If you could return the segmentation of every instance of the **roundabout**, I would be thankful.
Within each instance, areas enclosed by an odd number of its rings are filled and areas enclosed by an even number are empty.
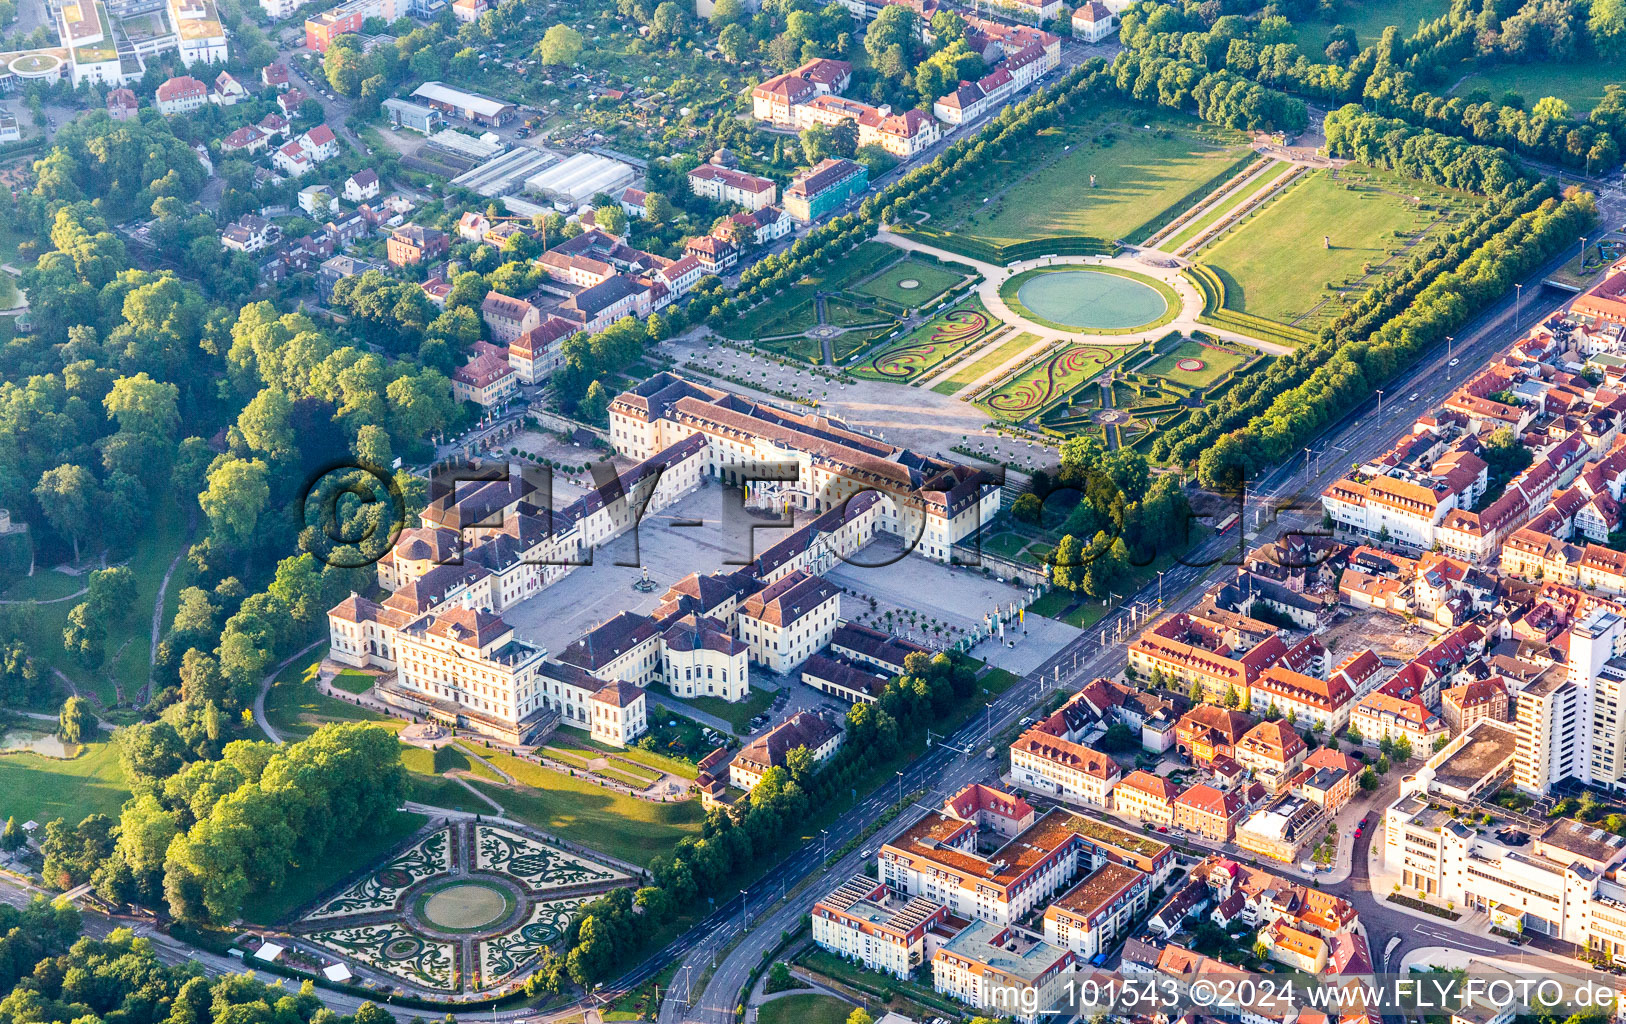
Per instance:
[[[1043,326],[1095,335],[1126,333],[1153,328],[1173,321],[1181,312],[1182,302],[1174,289],[1155,278],[1116,268],[1078,265],[1064,265],[1031,269],[1015,274],[1001,285],[999,295],[1014,311]]]

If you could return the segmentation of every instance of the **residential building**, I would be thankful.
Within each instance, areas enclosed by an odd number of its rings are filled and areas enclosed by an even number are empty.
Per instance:
[[[1183,791],[1174,801],[1174,826],[1215,841],[1228,842],[1233,838],[1237,824],[1246,809],[1245,798],[1241,791],[1235,789],[1225,792],[1207,784],[1199,783]]]
[[[109,91],[106,104],[108,113],[111,119],[115,121],[126,121],[135,119],[138,115],[138,101],[134,92],[127,87],[120,87]]]
[[[1148,874],[1134,867],[1108,862],[1059,897],[1046,908],[1043,915],[1043,933],[1046,941],[1073,952],[1083,961],[1089,961],[1124,937],[1133,921],[1148,909],[1152,890]]]
[[[1110,35],[1118,28],[1117,16],[1104,4],[1096,0],[1089,0],[1073,10],[1071,21],[1074,38],[1089,43],[1098,42]]]
[[[539,326],[541,322],[541,312],[529,301],[508,296],[493,290],[488,292],[482,303],[481,316],[493,340],[499,345],[505,346]]]
[[[1328,944],[1319,937],[1303,932],[1277,921],[1262,931],[1260,940],[1266,946],[1270,958],[1313,976],[1324,972],[1328,961]]]
[[[1236,744],[1234,758],[1242,766],[1253,770],[1255,776],[1274,792],[1288,786],[1308,754],[1307,746],[1297,730],[1284,720],[1261,722],[1246,733]]]
[[[389,261],[396,266],[407,266],[428,259],[435,259],[444,255],[449,249],[449,238],[441,230],[415,225],[406,225],[391,232],[385,245]]]
[[[297,195],[297,206],[309,216],[318,220],[326,218],[336,207],[336,199],[331,188],[326,185],[318,184],[301,188]]]
[[[753,115],[756,119],[768,121],[784,126],[793,125],[795,107],[816,96],[843,93],[851,81],[852,67],[848,62],[824,58],[818,58],[782,75],[768,79],[752,89]]]
[[[1335,672],[1326,679],[1320,679],[1277,664],[1261,672],[1251,686],[1253,708],[1261,711],[1273,707],[1285,717],[1291,717],[1295,725],[1305,728],[1320,725],[1327,733],[1337,733],[1349,723],[1356,698],[1356,692],[1343,674]]]
[[[1174,802],[1181,788],[1169,779],[1141,770],[1136,770],[1123,778],[1112,790],[1112,808],[1119,816],[1132,816],[1152,825],[1172,826],[1174,822]]]
[[[1498,676],[1487,679],[1474,681],[1445,690],[1441,694],[1441,715],[1453,736],[1464,732],[1477,722],[1486,719],[1502,722],[1509,721],[1511,702],[1506,685]]]
[[[752,175],[729,168],[706,163],[694,168],[687,175],[691,190],[695,195],[743,207],[748,211],[756,211],[773,204],[777,196],[777,187],[772,180]]]
[[[1066,998],[1066,983],[1077,967],[1076,954],[1045,941],[1041,936],[1013,925],[1000,925],[978,920],[970,923],[932,955],[933,988],[994,1016],[1010,1016],[1021,1024],[1035,1024]]]
[[[479,340],[475,345],[469,360],[453,372],[451,381],[454,400],[473,402],[485,408],[501,405],[515,397],[517,390],[517,374],[509,363],[505,349]]]
[[[942,812],[931,812],[881,848],[878,858],[880,880],[898,890],[942,903],[957,917],[976,918],[1004,926],[1043,906],[1051,896],[1069,886],[1082,872],[1093,872],[1107,862],[1129,865],[1149,874],[1152,888],[1163,884],[1172,868],[1174,855],[1170,845],[1079,814],[1054,809],[991,852],[980,852],[978,844],[979,822],[961,817],[952,804]]]
[[[291,79],[286,65],[279,61],[273,61],[262,68],[260,76],[262,87],[278,92],[288,89],[291,85]]]
[[[268,135],[255,126],[242,126],[220,140],[220,150],[227,154],[239,152],[254,153],[266,150],[269,144]]]
[[[377,197],[380,192],[380,183],[377,173],[371,169],[362,169],[346,178],[343,187],[343,196],[349,202],[358,203]]]
[[[1294,793],[1322,807],[1330,814],[1336,814],[1354,794],[1363,766],[1354,757],[1323,745],[1305,758],[1298,777],[1293,784]]]
[[[510,342],[508,346],[508,358],[523,384],[534,384],[547,380],[563,363],[562,345],[565,339],[573,335],[577,329],[573,323],[554,316],[550,316],[539,324]]]
[[[313,169],[315,164],[298,141],[290,141],[280,146],[273,154],[272,159],[273,166],[286,176],[297,178]]]
[[[209,97],[210,102],[222,106],[232,106],[249,98],[248,92],[245,87],[227,72],[222,71],[215,78],[214,85]]]
[[[1432,712],[1420,700],[1400,698],[1378,690],[1361,699],[1351,717],[1351,724],[1356,727],[1365,742],[1374,744],[1386,739],[1407,739],[1415,752],[1427,754],[1437,739],[1449,736],[1449,728],[1441,717]]]
[[[809,170],[797,175],[786,190],[783,205],[785,212],[794,219],[803,223],[809,223],[830,213],[852,198],[862,194],[868,187],[868,173],[863,165],[846,159],[827,158]]]
[[[1116,762],[1109,756],[1072,739],[1063,712],[1059,711],[1025,731],[1009,746],[1012,781],[1024,788],[1058,798],[1066,802],[1104,809],[1111,807],[1111,793],[1121,774]]]
[[[371,270],[385,271],[389,268],[385,262],[340,254],[331,257],[321,263],[317,271],[315,283],[319,297],[324,304],[331,301],[333,291],[338,282],[346,278],[356,276]]]
[[[703,273],[723,275],[736,266],[739,250],[733,242],[715,235],[704,235],[689,239],[685,246],[685,252],[698,260]]]
[[[225,228],[221,234],[220,241],[224,248],[247,253],[255,253],[271,247],[282,239],[281,230],[272,222],[256,215],[246,214]]]
[[[811,756],[814,764],[820,764],[835,754],[841,745],[844,735],[838,724],[811,712],[799,712],[742,747],[729,764],[730,785],[749,793],[771,767],[785,768],[787,756],[796,749],[805,748]]]
[[[948,920],[947,908],[930,900],[901,894],[861,874],[851,878],[815,904],[811,913],[812,940],[820,947],[869,968],[905,979],[926,960],[927,933]]]
[[[213,0],[167,0],[169,17],[178,38],[178,54],[183,64],[189,67],[195,64],[224,64],[230,55],[228,39]],[[238,85],[239,98],[246,98],[246,92]]]
[[[1225,709],[1211,705],[1198,705],[1179,720],[1176,730],[1176,750],[1198,766],[1208,766],[1223,759],[1234,759],[1235,745],[1253,726],[1255,720],[1245,713]]]
[[[202,108],[208,101],[208,89],[204,82],[190,76],[182,76],[168,79],[158,87],[155,96],[155,105],[159,112],[167,116],[189,113]]]

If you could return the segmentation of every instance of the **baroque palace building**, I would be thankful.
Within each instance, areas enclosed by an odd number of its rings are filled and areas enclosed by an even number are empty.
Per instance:
[[[626,746],[648,729],[644,685],[659,681],[680,696],[713,696],[736,702],[749,696],[748,663],[793,676],[807,658],[828,647],[841,625],[839,591],[817,574],[884,532],[897,534],[920,555],[940,560],[999,510],[1000,486],[988,473],[882,442],[821,415],[783,410],[663,372],[614,399],[610,434],[618,453],[634,466],[563,508],[554,508],[522,478],[463,482],[430,504],[377,565],[380,599],[354,594],[329,611],[331,657],[340,663],[384,670],[376,691],[399,712],[469,729],[509,742],[529,743],[561,722],[590,731],[600,742]],[[550,585],[589,561],[590,550],[616,538],[710,479],[738,487],[761,473],[760,466],[778,467],[766,491],[784,507],[819,513],[750,564],[732,571],[696,572],[673,585],[648,614],[624,612],[590,630],[557,655],[528,642],[502,619],[503,611],[544,594]]]

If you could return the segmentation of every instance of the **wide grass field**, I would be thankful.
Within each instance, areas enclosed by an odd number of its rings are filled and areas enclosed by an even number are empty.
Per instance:
[[[1297,24],[1297,41],[1300,48],[1311,61],[1316,63],[1325,62],[1324,51],[1328,34],[1335,24],[1344,24],[1354,31],[1359,46],[1364,47],[1380,38],[1385,28],[1391,25],[1399,27],[1403,37],[1412,35],[1420,21],[1430,21],[1445,13],[1449,7],[1447,0],[1365,0],[1358,4],[1340,5],[1334,21],[1323,21],[1317,18],[1305,19]]]
[[[892,265],[873,278],[853,288],[855,292],[917,308],[926,305],[962,280],[964,275],[917,257],[911,256]],[[903,282],[915,282],[913,287],[903,287]]]
[[[646,865],[657,855],[667,852],[685,835],[699,835],[704,812],[698,800],[659,804],[636,799],[507,754],[494,754],[487,760],[520,782],[518,789],[478,781],[473,784],[506,808],[509,816],[634,863]]]
[[[1226,307],[1313,331],[1334,318],[1340,307],[1327,287],[1362,278],[1366,265],[1374,268],[1406,243],[1397,233],[1412,235],[1435,220],[1443,207],[1459,208],[1467,203],[1464,197],[1420,182],[1364,168],[1346,168],[1336,180],[1328,170],[1317,170],[1222,235],[1198,257],[1217,272],[1227,287]],[[1418,195],[1431,209],[1419,209],[1409,198]],[[1323,237],[1330,239],[1331,248],[1324,247]]]
[[[89,744],[77,757],[70,759],[49,758],[30,752],[0,755],[0,823],[14,815],[19,823],[30,820],[43,824],[60,817],[75,825],[88,814],[101,813],[116,818],[122,803],[130,797],[130,790],[115,747],[111,742]]]
[[[1226,374],[1245,364],[1250,356],[1203,346],[1195,341],[1186,340],[1134,372],[1160,377],[1175,383],[1197,388],[1206,388]],[[1178,362],[1189,359],[1201,360],[1205,365],[1201,370],[1185,370],[1178,367]]]
[[[1240,134],[1209,127],[1194,118],[1140,108],[1107,105],[1072,114],[1066,122],[1045,130],[1035,143],[1010,154],[982,176],[983,187],[967,187],[925,206],[931,217],[922,225],[927,233],[953,232],[996,245],[1061,236],[1089,236],[1107,240],[1138,239],[1189,206],[1199,194],[1232,174],[1252,155]],[[1089,187],[1090,174],[1097,176],[1095,188]]]
[[[815,993],[799,993],[792,995],[784,995],[762,1004],[757,1011],[757,1024],[843,1024],[856,1006],[833,996]]]
[[[1174,253],[1183,245],[1195,238],[1230,212],[1266,190],[1292,168],[1292,164],[1282,161],[1276,161],[1254,178],[1240,186],[1180,230],[1157,246],[1160,251]]]
[[[1542,63],[1506,64],[1473,72],[1462,79],[1452,91],[1452,95],[1462,95],[1482,87],[1496,100],[1505,92],[1514,92],[1524,97],[1527,110],[1543,97],[1554,96],[1568,103],[1577,117],[1584,118],[1602,98],[1605,86],[1626,80],[1621,69],[1601,60],[1579,60],[1561,64]]]
[[[986,349],[975,359],[963,364],[947,377],[932,386],[932,390],[945,395],[953,395],[1017,356],[1040,340],[1037,335],[1023,332],[999,342]]]
[[[356,836],[340,848],[332,850],[318,863],[291,866],[282,885],[272,889],[262,889],[251,892],[243,905],[243,918],[250,923],[267,925],[279,922],[351,874],[379,861],[394,847],[427,823],[427,815],[400,811],[379,830]]]

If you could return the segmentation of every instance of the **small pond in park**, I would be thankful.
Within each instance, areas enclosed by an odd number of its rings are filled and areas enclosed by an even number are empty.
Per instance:
[[[65,742],[49,731],[23,727],[13,727],[0,732],[0,754],[30,752],[51,758],[70,759],[76,757],[81,749],[79,745]]]

